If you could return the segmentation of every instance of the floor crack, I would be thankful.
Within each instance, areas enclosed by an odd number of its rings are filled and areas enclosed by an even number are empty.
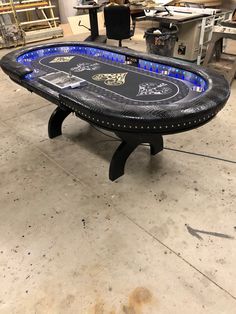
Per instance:
[[[203,276],[218,288],[227,294],[236,301],[236,296],[233,295],[208,276],[205,274],[195,266],[178,253],[171,248],[143,227],[126,214],[123,212],[119,212],[124,216],[130,221],[147,234],[155,240],[160,244],[170,251],[180,259],[193,269]]]

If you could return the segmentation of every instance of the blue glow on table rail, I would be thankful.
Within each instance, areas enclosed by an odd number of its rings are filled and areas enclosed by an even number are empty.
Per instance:
[[[121,54],[110,51],[103,49],[96,48],[77,45],[70,45],[66,46],[58,46],[39,49],[33,50],[28,52],[21,55],[17,58],[17,62],[18,62],[26,66],[30,66],[32,61],[34,61],[40,58],[52,55],[64,55],[71,54],[86,55],[95,57],[109,61],[125,64],[126,62],[126,55]],[[200,93],[204,92],[207,88],[207,83],[201,76],[189,71],[167,65],[141,59],[138,59],[138,63],[137,66],[141,69],[152,72],[186,81],[193,84],[193,90]],[[25,78],[30,80],[37,76],[33,71],[31,74],[27,74]]]
[[[188,81],[189,82],[195,86],[195,91],[200,92],[204,92],[207,88],[207,84],[205,80],[200,76],[192,72],[184,70],[184,69],[177,68],[167,65],[140,59],[139,60],[138,67],[142,69],[160,74],[179,79],[184,81]]]
[[[111,52],[109,51],[96,48],[87,47],[81,46],[57,46],[59,47],[54,47],[38,49],[39,50],[33,50],[24,54],[23,54],[17,58],[17,62],[18,62],[25,65],[30,65],[32,61],[37,60],[38,58],[59,54],[63,55],[72,53],[75,54],[83,54],[100,58],[120,63],[125,63],[126,59],[125,55],[120,54]]]

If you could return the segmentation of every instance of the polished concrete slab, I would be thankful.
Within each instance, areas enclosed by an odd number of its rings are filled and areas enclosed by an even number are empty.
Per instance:
[[[148,147],[140,146],[128,160],[125,176],[113,183],[108,180],[108,168],[110,159],[119,142],[112,134],[94,128],[72,115],[68,117],[63,126],[63,135],[53,140],[47,138],[47,121],[55,107],[47,101],[26,91],[12,82],[1,72],[0,161],[0,313],[36,313],[123,314],[190,313],[235,313],[236,304],[235,271],[236,256],[235,251],[236,225],[235,221],[236,187],[235,103],[236,97],[236,83],[232,84],[232,94],[226,106],[211,123],[199,129],[184,133],[165,137],[165,150],[156,156],[151,158]],[[132,41],[125,41],[125,45],[141,50],[146,50],[141,28]]]

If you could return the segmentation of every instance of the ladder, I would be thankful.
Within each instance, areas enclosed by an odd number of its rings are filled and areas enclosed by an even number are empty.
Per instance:
[[[63,36],[63,30],[57,26],[60,17],[56,17],[54,13],[55,5],[49,0],[20,0],[16,1],[10,0],[6,0],[4,1],[0,1],[0,28],[1,32],[0,43],[0,48],[7,47],[15,46],[19,44],[19,38],[21,33],[21,40],[23,44],[39,40],[53,38]]]

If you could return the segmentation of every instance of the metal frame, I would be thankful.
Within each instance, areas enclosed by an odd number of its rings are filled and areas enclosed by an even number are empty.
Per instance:
[[[227,12],[222,12],[209,16],[203,18],[202,21],[200,33],[199,46],[197,61],[197,64],[200,65],[204,60],[203,52],[206,51],[211,41],[214,29],[214,26],[221,23],[222,21],[229,20],[231,19],[233,12],[231,11],[225,11]],[[207,33],[207,40],[205,40],[205,36]]]

